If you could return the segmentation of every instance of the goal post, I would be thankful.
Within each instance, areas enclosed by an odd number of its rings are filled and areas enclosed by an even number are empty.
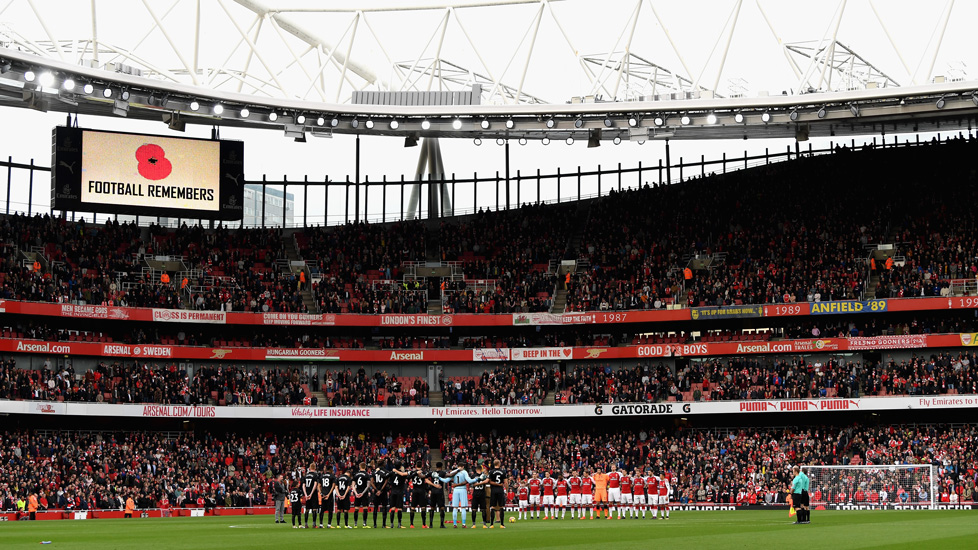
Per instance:
[[[815,466],[811,465],[801,466],[801,470],[810,478],[809,496],[810,508],[849,509],[856,507],[863,509],[883,509],[904,506],[933,509],[936,503],[935,467],[931,464],[888,464],[884,465]]]

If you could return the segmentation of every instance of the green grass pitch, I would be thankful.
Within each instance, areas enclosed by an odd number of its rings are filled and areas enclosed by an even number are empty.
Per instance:
[[[960,548],[978,549],[978,515],[972,511],[864,511],[814,512],[811,525],[793,525],[784,511],[746,511],[738,512],[673,512],[671,520],[532,520],[507,523],[507,529],[477,529],[391,530],[375,529],[293,530],[290,525],[274,525],[272,516],[253,516],[111,520],[12,522],[0,524],[0,548],[129,549],[239,549],[255,548],[285,550],[316,547],[414,550],[505,549],[538,548],[580,550],[604,547],[620,550],[654,548],[658,545],[676,549],[791,548],[809,549],[830,548],[938,548],[945,550]],[[51,546],[39,546],[40,541],[51,541]]]

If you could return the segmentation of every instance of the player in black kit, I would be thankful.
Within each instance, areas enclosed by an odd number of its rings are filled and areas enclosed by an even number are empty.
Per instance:
[[[410,528],[414,529],[414,521],[416,510],[421,512],[422,529],[428,528],[426,520],[426,508],[428,504],[428,492],[427,475],[423,470],[420,460],[411,474],[410,480],[412,489],[411,491],[410,512]]]
[[[501,463],[499,459],[495,459],[493,463],[493,467],[488,474],[488,478],[490,489],[490,529],[494,521],[498,521],[501,528],[505,529],[505,510],[506,498],[505,483],[506,475],[505,471],[501,469]]]
[[[363,527],[368,529],[367,520],[367,510],[369,506],[369,496],[368,492],[370,484],[372,480],[372,476],[366,472],[366,464],[362,462],[358,466],[358,471],[353,477],[354,511],[354,528],[358,527],[358,516],[362,511],[363,517]]]
[[[324,466],[323,472],[321,476],[320,487],[319,527],[324,528],[323,517],[328,511],[328,520],[325,524],[326,529],[331,527],[334,507],[334,500],[335,478],[328,466]]]
[[[296,481],[293,486],[288,495],[288,497],[291,509],[292,523],[293,528],[296,529],[300,527],[302,523],[302,505],[300,493],[301,482]]]
[[[370,487],[373,492],[373,527],[377,529],[377,519],[378,513],[382,513],[382,526],[386,529],[387,517],[386,512],[389,501],[390,487],[390,474],[382,465],[379,461],[372,462],[373,472],[370,482]]]
[[[339,528],[341,514],[346,528],[350,528],[349,521],[350,499],[350,495],[352,488],[352,480],[350,474],[349,469],[345,469],[342,474],[336,480],[334,493],[336,498],[337,506],[337,520],[336,527]]]
[[[311,509],[313,515],[313,521],[312,528],[316,527],[316,514],[320,506],[319,491],[320,487],[319,478],[315,470],[315,464],[310,464],[309,469],[303,478],[302,485],[302,491],[304,499],[305,509],[305,524],[304,528],[309,528],[309,514]]]
[[[409,472],[402,469],[403,465],[400,461],[395,461],[390,475],[391,479],[390,513],[391,529],[394,525],[394,513],[397,512],[397,516],[398,528],[404,528],[402,521],[403,510],[405,503],[405,493]]]
[[[440,511],[440,528],[445,528],[445,510],[446,512],[444,486],[440,480],[449,477],[448,473],[444,471],[442,462],[435,463],[435,469],[430,472],[426,480],[426,484],[430,491],[429,500],[430,504],[429,511],[429,525],[433,528],[435,508]]]

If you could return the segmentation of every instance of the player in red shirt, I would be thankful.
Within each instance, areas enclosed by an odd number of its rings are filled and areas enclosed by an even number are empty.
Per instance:
[[[651,511],[651,519],[657,519],[659,499],[658,495],[659,489],[659,479],[647,470],[645,479],[646,485],[648,507]]]
[[[523,520],[527,519],[527,512],[529,505],[529,489],[525,483],[520,485],[517,495],[518,495],[518,519]]]
[[[544,520],[551,519],[556,519],[556,515],[554,506],[556,481],[549,474],[541,482],[541,486],[543,491],[542,504],[544,511]]]
[[[659,508],[663,513],[663,519],[669,519],[670,508],[669,507],[671,488],[667,475],[663,475],[659,480],[658,487],[658,504]]]
[[[632,478],[626,474],[621,475],[620,486],[621,491],[620,502],[621,505],[618,509],[618,519],[623,519],[623,511],[624,513],[624,517],[628,517],[629,513],[634,511],[632,496]]]
[[[593,480],[590,474],[588,474],[582,477],[581,494],[581,503],[582,507],[581,514],[581,520],[585,519],[585,510],[590,509],[590,519],[594,520],[593,495]]]
[[[610,471],[608,474],[608,500],[609,508],[608,519],[611,519],[611,514],[615,513],[617,505],[620,503],[621,499],[621,486],[620,486],[622,474],[617,471]]]
[[[571,519],[575,518],[576,512],[581,508],[582,500],[582,487],[583,481],[579,475],[577,470],[574,470],[570,478],[568,478],[569,493],[569,506],[571,510]],[[580,516],[583,517],[583,511]]]
[[[644,518],[645,516],[647,504],[646,497],[646,483],[645,479],[641,474],[638,469],[636,469],[633,478],[633,504],[635,508],[641,510],[641,517]],[[637,513],[633,516],[637,518]]]
[[[534,510],[536,513],[536,518],[539,519],[540,515],[540,511],[542,487],[542,481],[531,471],[531,477],[528,482],[529,494],[529,503],[532,517]]]
[[[568,506],[568,501],[569,485],[567,479],[567,472],[562,472],[561,478],[557,481],[556,488],[556,495],[555,504],[560,513],[560,517],[563,519],[565,517]]]

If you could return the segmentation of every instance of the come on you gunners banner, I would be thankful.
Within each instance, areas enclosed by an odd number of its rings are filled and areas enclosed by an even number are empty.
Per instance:
[[[397,419],[506,418],[576,418],[703,415],[708,414],[734,414],[749,415],[771,413],[828,413],[842,411],[929,410],[955,410],[978,408],[978,395],[952,395],[941,397],[899,397],[843,399],[673,402],[638,404],[600,404],[594,405],[434,407],[314,407],[303,406],[283,407],[148,405],[119,405],[100,403],[59,403],[0,400],[0,414],[22,414],[159,418],[272,419]]]

